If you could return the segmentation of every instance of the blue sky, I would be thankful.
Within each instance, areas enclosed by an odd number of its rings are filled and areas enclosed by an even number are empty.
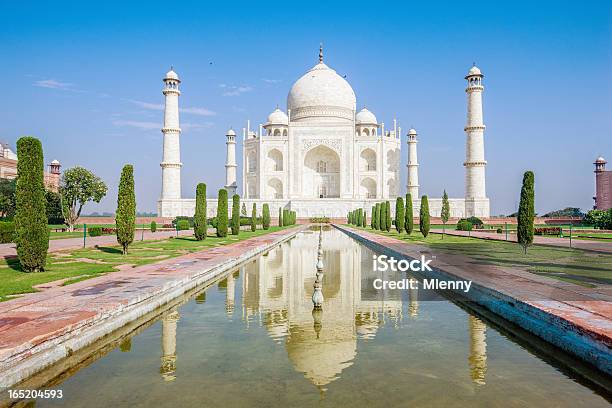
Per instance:
[[[264,121],[277,104],[284,108],[290,85],[316,62],[319,42],[324,41],[326,63],[348,78],[356,93],[359,107],[367,105],[388,127],[396,116],[405,132],[413,125],[419,132],[420,183],[424,194],[439,196],[445,188],[451,197],[463,196],[464,170],[465,74],[474,60],[485,74],[484,110],[486,129],[487,187],[493,214],[513,212],[517,205],[523,171],[530,169],[536,173],[536,206],[539,213],[567,206],[591,208],[594,188],[593,161],[599,153],[612,160],[612,1],[387,2],[160,2],[133,3],[111,2],[2,2],[4,19],[0,31],[4,98],[0,99],[0,139],[12,145],[22,135],[35,135],[43,141],[47,163],[56,157],[66,168],[81,164],[102,177],[111,189],[102,204],[88,206],[85,211],[114,211],[120,166],[129,162],[135,165],[138,210],[154,211],[160,188],[162,76],[172,64],[182,79],[182,126],[183,196],[192,198],[196,183],[204,180],[214,192],[224,184],[225,132],[230,126],[240,130],[249,117],[255,124]],[[406,144],[402,144],[402,183],[405,187]]]

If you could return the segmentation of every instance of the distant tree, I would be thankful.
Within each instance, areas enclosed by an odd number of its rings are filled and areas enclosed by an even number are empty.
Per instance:
[[[395,220],[395,226],[398,233],[402,233],[404,230],[404,223],[405,219],[404,210],[404,202],[402,197],[397,197],[396,201]]]
[[[226,237],[228,233],[228,195],[226,189],[223,188],[218,191],[217,218],[216,216],[217,221],[216,232],[217,237]]]
[[[250,224],[252,233],[253,232],[255,232],[257,227],[257,216],[256,203],[253,203],[252,208],[251,222]]]
[[[608,216],[609,211],[601,210],[589,210],[584,219],[584,224],[592,226],[599,229],[612,229],[612,226],[608,226],[610,220],[612,222],[611,217]]]
[[[107,186],[101,179],[90,171],[82,167],[77,166],[66,170],[62,175],[59,188],[62,204],[63,216],[69,231],[73,231],[75,223],[77,223],[84,205],[91,201],[98,203],[107,194]]]
[[[367,226],[367,213],[365,209],[362,209],[362,215],[363,213],[362,219],[362,223],[361,227],[366,228]]]
[[[208,224],[207,219],[207,205],[206,188],[206,184],[202,183],[199,183],[196,188],[196,205],[194,219],[194,233],[196,240],[200,241],[206,239],[207,235]]]
[[[278,226],[280,227],[284,226],[283,215],[283,211],[281,207],[279,207],[278,222]]]
[[[155,233],[157,229],[157,225],[156,221],[151,221],[150,226],[150,231],[153,233]]]
[[[421,201],[419,221],[420,231],[425,238],[426,238],[430,230],[430,216],[428,202],[428,197],[425,195],[423,195]]]
[[[371,229],[375,229],[376,217],[376,206],[372,206],[371,208],[370,225]]]
[[[270,227],[270,213],[269,206],[266,202],[264,205],[263,203],[262,214],[262,226],[264,230],[268,230]]]
[[[524,174],[520,198],[518,213],[517,242],[522,246],[525,254],[527,253],[527,248],[533,243],[535,210],[534,195],[534,174],[530,171],[526,171]]]
[[[17,179],[15,189],[15,210],[14,223],[15,231],[14,236],[19,260],[22,270],[28,272],[41,272],[45,269],[47,253],[49,245],[49,230],[47,224],[44,178],[43,149],[40,141],[33,137],[22,137],[17,142],[17,153],[18,157],[17,168]]]
[[[233,205],[232,206],[232,212],[231,233],[233,235],[238,235],[240,230],[240,197],[237,193],[232,196]]]
[[[61,203],[61,197],[59,193],[50,190],[46,190],[45,193],[46,203],[46,207],[48,224],[56,224],[54,225],[64,224],[64,220]]]
[[[414,221],[412,196],[409,192],[406,196],[405,219],[404,227],[408,235],[412,234],[414,227]]]
[[[116,235],[118,243],[122,246],[123,255],[127,255],[129,245],[134,241],[136,214],[136,204],[134,186],[133,166],[128,164],[123,167],[120,180],[118,192],[117,207],[115,219],[116,225]]]
[[[392,226],[391,212],[390,209],[390,203],[391,202],[387,201],[385,203],[385,218],[386,216],[385,227],[386,231],[389,232]]]
[[[442,239],[444,238],[445,230],[445,226],[448,221],[450,217],[450,207],[448,197],[446,190],[444,190],[442,199],[441,218],[441,219],[443,223],[443,230]]]
[[[570,207],[566,207],[566,208],[559,210],[549,212],[543,215],[543,217],[555,217],[553,218],[562,217],[577,217],[584,218],[585,214],[582,212],[580,208]]]
[[[3,218],[12,219],[15,214],[15,194],[16,180],[0,179],[0,217]]]

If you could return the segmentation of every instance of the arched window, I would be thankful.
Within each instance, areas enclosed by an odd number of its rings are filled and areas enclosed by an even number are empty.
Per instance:
[[[273,149],[268,152],[267,158],[268,156],[269,162],[268,169],[274,171],[283,171],[283,156],[281,152],[277,149]]]
[[[285,130],[287,129],[283,130],[283,136],[285,136],[286,138],[287,134],[287,130]]]
[[[370,134],[368,129],[367,128],[363,130],[364,136],[369,136],[369,134]]]
[[[322,161],[317,162],[317,172],[320,173],[327,173],[327,164],[325,161],[321,160]]]
[[[280,129],[275,129],[273,135],[276,136],[280,136],[281,134],[281,133]]]

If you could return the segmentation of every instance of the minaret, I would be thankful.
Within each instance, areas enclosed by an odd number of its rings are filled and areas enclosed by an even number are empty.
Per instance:
[[[609,193],[610,185],[607,174],[610,174],[606,170],[607,161],[600,155],[593,164],[595,165],[596,185],[596,193],[594,199],[595,203],[593,209],[602,210],[606,210],[612,207],[612,198]]]
[[[162,169],[162,187],[161,200],[170,199],[172,200],[181,198],[181,175],[180,175],[182,164],[180,160],[180,136],[181,130],[179,126],[179,109],[178,100],[180,93],[179,88],[180,80],[178,76],[172,69],[166,73],[163,80],[164,84],[163,94],[165,98],[164,125],[162,129],[163,137],[163,157],[160,165]]]
[[[236,160],[236,134],[234,130],[230,128],[226,134],[226,162],[225,166],[226,170],[226,183],[225,188],[228,192],[228,196],[231,197],[235,194],[237,189],[236,176],[237,167]]]
[[[415,200],[419,198],[418,162],[417,151],[417,133],[415,129],[411,128],[407,134],[408,152],[408,162],[407,166],[408,170],[407,187],[407,192],[411,194],[412,199]]]
[[[483,122],[482,101],[482,95],[483,89],[482,80],[483,76],[479,68],[474,65],[465,78],[469,82],[466,89],[468,106],[467,113],[467,122],[464,129],[466,134],[466,159],[464,163],[466,171],[465,201],[466,211],[466,216],[483,216],[488,217],[488,201],[486,197],[485,180],[485,167],[487,163],[484,157],[484,134],[485,126]]]

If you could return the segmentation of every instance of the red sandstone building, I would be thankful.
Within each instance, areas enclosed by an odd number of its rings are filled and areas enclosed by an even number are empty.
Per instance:
[[[0,143],[0,179],[13,179],[17,177],[17,155],[11,150],[7,144]],[[61,168],[59,161],[53,160],[49,165],[49,171],[44,171],[44,179],[45,187],[49,190],[57,192],[59,187]]]
[[[593,208],[599,210],[606,210],[612,208],[612,171],[608,170],[605,170],[606,160],[600,156],[594,163],[595,167],[596,187],[596,196],[594,197],[595,203]]]

